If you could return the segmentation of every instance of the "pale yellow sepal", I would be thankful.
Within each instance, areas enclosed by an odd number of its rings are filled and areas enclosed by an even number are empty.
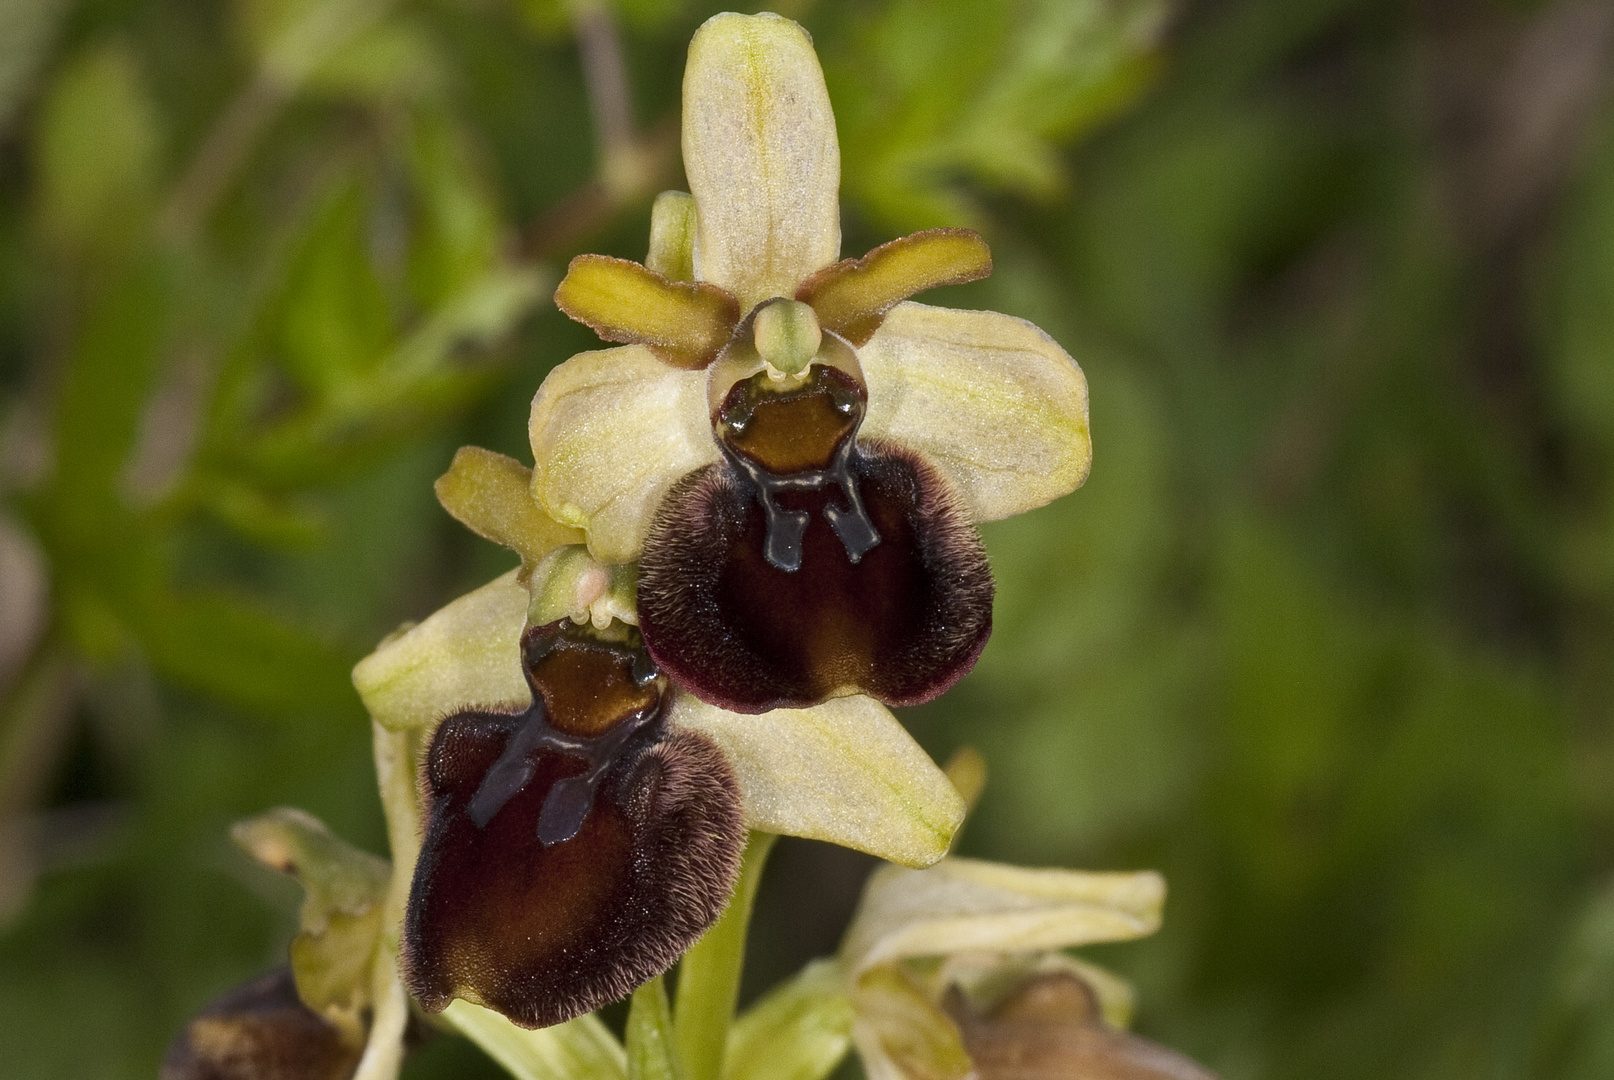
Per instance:
[[[781,709],[758,715],[731,714],[680,693],[671,712],[671,723],[705,734],[720,746],[739,779],[747,826],[754,830],[813,838],[860,850],[906,866],[928,866],[943,856],[964,815],[964,802],[945,776],[884,705],[864,696],[839,698],[805,710]]]
[[[584,542],[582,531],[559,524],[542,511],[531,494],[531,471],[515,459],[479,447],[467,446],[457,451],[448,471],[435,482],[435,493],[447,513],[479,535],[518,552],[525,569],[529,569],[557,547]]]
[[[529,429],[534,458],[533,494],[548,514],[563,523],[585,529],[590,553],[605,563],[625,563],[637,558],[657,507],[675,481],[720,457],[707,417],[705,373],[672,368],[644,346],[630,346],[576,355],[550,373],[534,398]]]
[[[926,870],[880,869],[870,880],[843,947],[843,956],[854,976],[879,964],[912,957],[952,954],[965,951],[1020,952],[1058,949],[1092,942],[1126,940],[1147,935],[1159,927],[1165,884],[1157,873],[1091,873],[1053,869],[1027,869],[962,858],[950,858]]]
[[[798,282],[837,259],[840,242],[838,198],[840,164],[835,123],[820,67],[808,34],[793,21],[768,13],[752,16],[729,13],[714,16],[698,30],[690,46],[683,84],[683,153],[686,172],[697,209],[695,261],[696,277],[736,294],[744,311],[774,296],[793,296]]]
[[[455,600],[420,623],[390,637],[354,668],[353,682],[372,717],[387,730],[400,731],[429,725],[449,714],[473,706],[519,709],[528,707],[532,699],[521,668],[519,641],[530,597],[514,570]]]
[[[1039,507],[1079,487],[1086,479],[1091,459],[1086,380],[1077,364],[1053,339],[1029,322],[1000,313],[946,309],[906,302],[893,307],[878,331],[858,352],[868,387],[868,409],[859,438],[887,439],[920,453],[952,481],[975,521],[996,520]]]

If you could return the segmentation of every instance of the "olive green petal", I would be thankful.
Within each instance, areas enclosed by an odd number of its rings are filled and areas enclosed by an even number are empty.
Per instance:
[[[899,302],[928,289],[978,280],[992,273],[991,254],[984,240],[972,230],[961,228],[939,228],[916,233],[881,245],[860,259],[848,259],[822,269],[798,288],[797,299],[811,304],[824,328],[839,334],[855,345],[862,345],[875,333],[888,312]]]
[[[587,253],[574,258],[554,297],[557,305],[566,315],[594,329],[604,341],[653,346],[664,359],[680,367],[701,368],[709,363],[728,340],[740,313],[732,296],[710,284],[675,281],[636,262]]]
[[[581,531],[558,523],[545,514],[531,495],[531,470],[514,459],[480,447],[466,446],[457,451],[447,472],[435,482],[435,491],[441,505],[451,516],[482,537],[515,550],[521,556],[524,568],[529,569],[556,548],[584,542]]]

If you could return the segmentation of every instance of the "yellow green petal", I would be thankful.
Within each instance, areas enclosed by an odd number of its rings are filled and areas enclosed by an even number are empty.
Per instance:
[[[799,288],[797,298],[812,305],[822,326],[859,345],[869,340],[892,307],[919,292],[944,285],[960,284],[985,278],[992,270],[990,250],[979,234],[965,228],[939,228],[912,234],[879,246],[860,259],[847,259],[821,270]]]
[[[791,297],[801,280],[837,259],[839,251],[839,153],[834,119],[821,70],[808,35],[797,23],[769,13],[751,16],[728,13],[708,19],[691,42],[683,85],[683,149],[686,172],[697,209],[696,276],[737,295],[743,312],[774,296]]]
[[[1091,459],[1086,380],[1077,364],[1053,339],[1029,322],[1000,313],[946,309],[906,302],[892,309],[877,332],[858,352],[868,387],[868,411],[860,433],[861,438],[890,440],[920,453],[951,480],[975,521],[995,520],[1039,507],[1079,487],[1086,478]]]
[[[706,366],[728,340],[740,314],[735,299],[714,285],[674,281],[635,262],[598,255],[581,255],[573,259],[555,295],[555,302],[566,315],[592,328],[605,341],[653,346],[670,362],[680,367],[697,368]]]
[[[233,825],[231,838],[259,863],[297,879],[306,891],[299,918],[299,932],[290,945],[291,964],[298,993],[303,1003],[340,1029],[351,1046],[364,1043],[365,1011],[371,1007],[372,966],[382,932],[382,907],[391,879],[391,864],[336,837],[322,822],[301,810],[282,807]]]
[[[589,550],[604,563],[625,563],[637,558],[653,517],[670,487],[680,478],[720,457],[708,419],[704,372],[677,369],[661,361],[645,346],[629,346],[577,355],[552,371],[534,398],[529,429],[534,458],[533,495],[552,518],[586,530]]]
[[[514,550],[521,556],[524,568],[529,569],[551,551],[562,546],[584,542],[581,531],[559,524],[543,512],[531,494],[531,470],[512,458],[479,447],[467,446],[457,451],[448,471],[436,481],[435,490],[443,509],[478,535]]]
[[[755,830],[813,838],[861,850],[907,866],[926,866],[943,856],[964,815],[964,802],[947,779],[884,705],[864,696],[839,698],[805,710],[780,709],[758,715],[732,714],[680,693],[671,712],[672,723],[704,733],[722,749],[739,780],[748,826]]]
[[[652,206],[649,244],[645,267],[674,282],[694,281],[693,250],[696,227],[695,207],[692,196],[685,192],[670,190],[659,193]]]

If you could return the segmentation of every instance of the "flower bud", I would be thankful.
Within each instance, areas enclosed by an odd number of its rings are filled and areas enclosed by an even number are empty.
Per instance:
[[[352,1075],[360,1057],[361,1045],[344,1038],[342,1032],[300,1001],[289,966],[283,967],[225,993],[205,1007],[172,1043],[160,1067],[160,1080],[344,1080]]]
[[[1080,979],[1070,973],[1052,973],[1030,979],[1010,993],[986,1014],[978,1013],[956,986],[950,990],[944,1003],[960,1031],[979,1080],[1214,1080],[1216,1076],[1189,1058],[1159,1044],[1108,1026],[1102,1018],[1094,992]]]

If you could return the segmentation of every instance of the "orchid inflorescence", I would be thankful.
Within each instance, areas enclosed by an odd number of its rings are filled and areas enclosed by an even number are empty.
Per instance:
[[[1004,314],[920,306],[909,296],[990,273],[987,244],[969,229],[931,229],[840,261],[838,140],[823,77],[806,32],[780,16],[717,15],[695,34],[684,79],[683,150],[690,190],[657,198],[645,264],[587,254],[575,259],[555,295],[560,309],[619,347],[583,353],[555,368],[536,393],[529,426],[534,465],[465,447],[436,487],[442,505],[469,528],[518,552],[520,567],[384,641],[353,675],[374,722],[377,764],[393,850],[391,866],[348,847],[302,813],[283,810],[237,827],[237,839],[261,861],[300,876],[308,891],[291,970],[217,1002],[176,1042],[165,1076],[395,1076],[413,1009],[469,1034],[520,1076],[643,1075],[656,1052],[668,1077],[739,1080],[784,1054],[816,1080],[855,1042],[874,1080],[984,1074],[1030,1022],[1059,1075],[1204,1076],[1191,1062],[1114,1029],[1128,1007],[1124,983],[1058,950],[1152,932],[1164,893],[1156,875],[1021,870],[946,856],[981,771],[968,755],[944,774],[887,709],[934,699],[969,671],[991,631],[992,577],[975,523],[1029,511],[1081,485],[1090,463],[1086,383],[1075,361],[1035,326]],[[813,965],[729,1026],[734,979],[701,975],[739,962],[731,920],[743,944],[745,908],[770,835],[823,839],[884,857],[838,959]],[[277,1016],[319,1032],[326,1050],[273,1056]],[[634,991],[628,1050],[587,1013]],[[703,960],[682,973],[674,1019],[658,977],[693,947]],[[793,1026],[806,1011],[820,1020],[812,1038]]]

